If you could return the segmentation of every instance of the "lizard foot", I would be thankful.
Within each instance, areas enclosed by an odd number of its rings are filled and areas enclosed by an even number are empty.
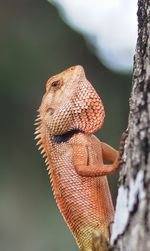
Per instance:
[[[96,230],[93,232],[92,241],[92,251],[107,251],[109,250],[109,246],[110,246],[108,241],[105,236],[100,232],[102,231]]]

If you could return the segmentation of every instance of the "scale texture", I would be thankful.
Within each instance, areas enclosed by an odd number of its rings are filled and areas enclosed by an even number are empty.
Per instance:
[[[77,242],[80,249],[84,251],[92,251],[92,235],[95,230],[99,230],[107,240],[109,239],[108,226],[113,220],[114,211],[106,176],[118,167],[118,152],[106,144],[99,141],[93,134],[96,131],[103,125],[105,114],[102,102],[95,90],[88,80],[86,79],[83,67],[78,65],[70,68],[61,73],[50,78],[47,82],[46,87],[46,91],[43,97],[39,110],[39,114],[36,120],[37,128],[35,134],[38,141],[39,148],[46,159],[47,168],[50,176],[51,184],[56,202],[66,222],[73,234]],[[104,165],[104,160],[112,161],[112,164]]]

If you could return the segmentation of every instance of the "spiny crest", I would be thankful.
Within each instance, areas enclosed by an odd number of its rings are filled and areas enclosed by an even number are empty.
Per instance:
[[[35,144],[37,145],[40,145],[41,148],[42,145],[41,132],[40,128],[41,130],[41,119],[40,114],[38,114],[36,120],[35,118],[35,123],[34,124],[36,127],[34,134],[35,134],[35,138],[34,139],[39,141]]]
[[[36,128],[34,133],[35,137],[35,138],[33,139],[38,140],[36,144],[38,147],[39,145],[38,150],[40,150],[42,157],[45,158],[45,163],[47,167],[48,173],[49,174],[50,174],[49,165],[47,155],[45,151],[45,150],[42,140],[41,130],[42,126],[42,122],[40,114],[38,114],[37,119],[36,117],[34,125],[36,125]]]
[[[44,147],[42,140],[41,129],[42,125],[41,125],[42,123],[40,114],[38,114],[37,119],[36,117],[34,125],[36,125],[36,128],[34,134],[35,134],[35,138],[33,139],[38,140],[36,144],[38,146],[38,150],[40,150],[43,158],[45,158],[45,164],[48,165],[48,160]],[[47,167],[47,170],[49,170],[49,167]]]

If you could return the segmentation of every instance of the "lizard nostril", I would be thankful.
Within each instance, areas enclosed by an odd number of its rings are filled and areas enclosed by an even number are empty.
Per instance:
[[[49,108],[45,111],[51,115],[53,115],[54,111],[54,109],[53,108]]]

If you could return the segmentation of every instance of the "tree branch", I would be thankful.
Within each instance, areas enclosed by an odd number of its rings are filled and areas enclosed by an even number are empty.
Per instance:
[[[134,57],[133,83],[130,101],[130,109],[128,126],[129,130],[129,134],[125,146],[125,151],[123,157],[126,163],[122,167],[120,174],[120,185],[118,194],[114,225],[113,226],[111,241],[113,245],[113,250],[128,251],[143,251],[150,250],[150,175],[150,0],[138,0],[138,35],[135,58]]]

